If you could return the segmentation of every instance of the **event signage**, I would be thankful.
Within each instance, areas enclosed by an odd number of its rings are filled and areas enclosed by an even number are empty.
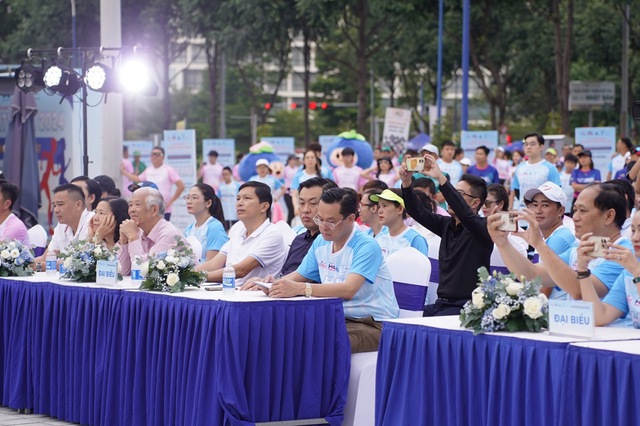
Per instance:
[[[292,137],[263,137],[259,140],[265,141],[272,145],[275,154],[279,156],[282,163],[286,164],[287,157],[295,153],[295,139]]]
[[[406,109],[392,108],[387,107],[385,111],[385,116],[382,141],[382,145],[391,147],[396,153],[403,152],[408,139],[411,122],[411,111]]]
[[[115,285],[118,281],[118,276],[117,269],[118,261],[112,261],[98,260],[96,264],[96,283],[101,284]]]
[[[472,164],[475,164],[475,150],[480,146],[485,146],[491,150],[489,156],[489,162],[495,156],[495,149],[498,145],[498,138],[499,136],[498,131],[461,131],[461,147],[464,151],[464,155],[471,160]]]
[[[336,135],[321,135],[318,137],[318,141],[322,148],[322,150],[321,155],[324,159],[326,155],[329,147],[337,140],[340,138]]]
[[[196,142],[196,135],[193,129],[186,130],[165,130],[162,145],[165,149],[166,153],[165,163],[174,168],[183,182],[187,192],[196,182],[196,152],[195,148]],[[186,211],[186,202],[181,196],[172,205],[171,221],[178,229],[183,230],[194,221],[193,217]],[[172,186],[171,193],[173,194],[176,186]]]
[[[208,163],[208,153],[212,150],[218,152],[217,162],[226,167],[233,167],[235,164],[235,139],[202,139],[202,149],[203,163]]]
[[[593,338],[595,329],[595,324],[593,308],[593,303],[589,302],[569,300],[549,300],[549,332],[555,334]]]
[[[611,156],[614,152],[614,148],[616,144],[616,127],[582,127],[575,129],[575,143],[583,145],[585,150],[590,150],[592,154],[592,159],[594,164],[594,168],[600,170],[602,177],[605,177],[608,169],[608,165],[611,160]]]
[[[569,111],[599,109],[609,106],[613,106],[615,102],[615,82],[591,82],[571,81],[569,89]]]

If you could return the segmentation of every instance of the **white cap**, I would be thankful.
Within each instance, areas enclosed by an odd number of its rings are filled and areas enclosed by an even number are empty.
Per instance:
[[[422,147],[420,151],[424,151],[425,150],[432,153],[437,154],[435,155],[439,156],[439,150],[437,146],[433,144],[429,143]]]
[[[498,146],[494,149],[497,151],[505,152],[505,151],[504,147],[500,146]]]
[[[460,160],[460,164],[463,165],[467,166],[471,166],[471,160],[469,158],[465,157]]]
[[[256,168],[257,167],[261,165],[264,165],[268,167],[269,167],[269,162],[268,160],[263,158],[264,159],[258,159],[255,164]]]
[[[560,203],[565,206],[567,199],[566,195],[560,186],[552,182],[548,181],[537,188],[530,189],[525,193],[524,198],[527,201],[532,201],[534,197],[538,194],[542,194],[551,201]]]

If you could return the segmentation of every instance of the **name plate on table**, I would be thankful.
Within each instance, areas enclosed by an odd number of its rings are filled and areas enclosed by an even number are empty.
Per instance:
[[[100,284],[104,284],[113,285],[117,284],[118,278],[117,268],[118,262],[116,261],[110,261],[98,260],[96,268],[96,283]]]
[[[595,328],[595,324],[593,306],[592,302],[557,300],[549,300],[549,329],[550,333],[591,338],[594,336]]]

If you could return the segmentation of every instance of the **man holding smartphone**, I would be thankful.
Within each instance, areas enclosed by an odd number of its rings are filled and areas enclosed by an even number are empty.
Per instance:
[[[499,230],[502,218],[495,213],[487,219],[489,232],[495,244],[498,248],[508,269],[518,276],[522,275],[529,279],[541,278],[543,285],[549,287],[558,286],[559,290],[567,293],[563,296],[552,293],[552,298],[570,298],[578,301],[582,298],[580,280],[589,280],[601,298],[605,295],[623,270],[622,266],[613,261],[592,257],[596,243],[588,237],[595,236],[609,238],[610,242],[632,249],[632,242],[621,236],[621,227],[626,217],[626,201],[623,193],[615,184],[591,184],[581,192],[574,205],[575,236],[581,241],[560,255],[556,254],[547,242],[536,217],[536,212],[527,208],[517,214],[518,219],[528,221],[529,227],[526,231],[513,233],[529,243],[539,253],[540,263],[534,264],[513,249],[507,238],[508,233]]]
[[[487,184],[482,178],[467,174],[463,174],[455,186],[446,178],[435,159],[429,155],[424,155],[425,167],[424,174],[436,180],[440,186],[440,190],[446,200],[451,217],[441,216],[426,210],[417,198],[412,187],[412,173],[408,172],[404,165],[400,167],[399,174],[402,184],[402,195],[407,213],[416,221],[440,237],[439,261],[440,281],[437,293],[439,297],[434,304],[425,306],[423,316],[459,315],[462,308],[478,284],[477,269],[483,266],[489,269],[493,243],[486,229],[486,219],[477,214],[487,196]]]

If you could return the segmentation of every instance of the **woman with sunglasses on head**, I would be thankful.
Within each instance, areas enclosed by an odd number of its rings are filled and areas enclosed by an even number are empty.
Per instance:
[[[216,195],[214,190],[209,184],[199,183],[192,187],[184,198],[186,202],[187,211],[195,217],[196,222],[188,226],[185,230],[185,237],[193,236],[201,243],[202,249],[202,255],[200,261],[204,262],[211,259],[217,255],[220,249],[228,239],[227,233],[224,226],[225,220],[220,201]]]

